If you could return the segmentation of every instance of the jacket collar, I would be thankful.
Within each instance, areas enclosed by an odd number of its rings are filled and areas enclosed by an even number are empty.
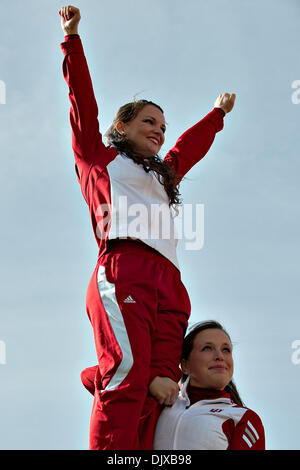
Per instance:
[[[196,388],[198,387],[193,387],[194,400],[192,400],[192,404],[196,404],[195,395],[198,403],[198,401],[204,402],[213,400],[219,402],[232,403],[229,393],[223,390],[217,391],[219,390]],[[190,377],[188,377],[182,386],[180,393],[181,398],[185,401],[187,407],[191,406],[191,401],[189,395],[188,397],[188,392],[190,392]],[[192,399],[192,393],[191,396]]]

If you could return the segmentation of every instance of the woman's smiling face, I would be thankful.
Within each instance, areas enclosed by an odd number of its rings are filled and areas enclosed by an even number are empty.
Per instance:
[[[232,378],[233,372],[233,366],[232,347],[231,342],[226,333],[219,329],[212,328],[200,331],[194,339],[193,348],[187,360],[182,360],[182,368],[183,372],[189,375],[191,385],[203,388],[207,388],[219,390],[223,390]]]
[[[155,106],[151,104],[146,104],[141,110],[135,118],[126,123],[120,121],[116,124],[117,130],[127,138],[132,145],[135,152],[142,157],[151,157],[155,155],[160,151],[165,139],[164,134],[166,129],[166,125],[163,113]]]

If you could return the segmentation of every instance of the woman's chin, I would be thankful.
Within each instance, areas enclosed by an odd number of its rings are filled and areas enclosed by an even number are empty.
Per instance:
[[[134,148],[135,153],[139,156],[143,158],[151,158],[155,156],[156,156],[160,149],[160,147],[150,141],[149,141],[148,145],[137,147]]]

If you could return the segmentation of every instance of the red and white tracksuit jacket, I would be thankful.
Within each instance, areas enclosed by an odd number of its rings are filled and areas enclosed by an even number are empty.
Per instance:
[[[141,446],[139,437],[143,434],[142,423],[146,424],[160,413],[158,403],[148,393],[148,386],[155,376],[167,376],[178,382],[181,374],[178,366],[180,358],[182,342],[190,313],[190,300],[181,279],[176,252],[177,238],[175,232],[172,215],[164,188],[152,172],[146,173],[142,167],[117,151],[113,146],[107,147],[103,143],[98,121],[98,109],[81,41],[78,35],[67,36],[61,46],[64,55],[63,74],[69,88],[69,97],[71,104],[70,117],[76,174],[83,195],[89,207],[93,230],[99,249],[98,261],[88,287],[86,299],[87,312],[93,327],[98,364],[95,376],[95,395],[90,428],[90,449],[137,449]],[[184,133],[163,160],[173,167],[180,179],[207,153],[216,135],[223,127],[224,111],[215,108],[202,120]],[[169,219],[171,237],[161,237],[156,215],[152,213],[152,207],[164,206],[164,217]],[[133,216],[137,213],[135,203],[144,209],[145,216],[139,219],[139,233]],[[144,241],[121,240],[110,245],[107,241],[127,237],[135,238]],[[147,442],[146,447],[151,448],[152,441],[150,436],[142,442]]]
[[[192,388],[193,394],[197,396],[197,401],[190,401],[188,394],[189,380],[187,379],[183,386],[176,402],[170,407],[166,407],[159,416],[155,432],[153,449],[158,450],[166,450],[170,449],[177,450],[265,450],[265,440],[264,429],[260,418],[254,411],[234,404],[230,398],[229,394],[223,391]]]

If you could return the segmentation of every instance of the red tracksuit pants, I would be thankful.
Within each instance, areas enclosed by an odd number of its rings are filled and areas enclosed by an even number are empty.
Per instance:
[[[83,383],[85,374],[92,370],[94,399],[90,425],[90,450],[127,450],[152,449],[152,444],[154,429],[162,407],[148,392],[148,386],[156,376],[169,377],[178,382],[181,376],[179,365],[182,349],[182,342],[187,326],[190,313],[190,301],[186,290],[181,281],[179,270],[166,258],[147,245],[131,240],[118,240],[109,245],[109,249],[99,259],[89,284],[86,299],[87,312],[93,328],[98,363],[97,367],[82,372]]]

